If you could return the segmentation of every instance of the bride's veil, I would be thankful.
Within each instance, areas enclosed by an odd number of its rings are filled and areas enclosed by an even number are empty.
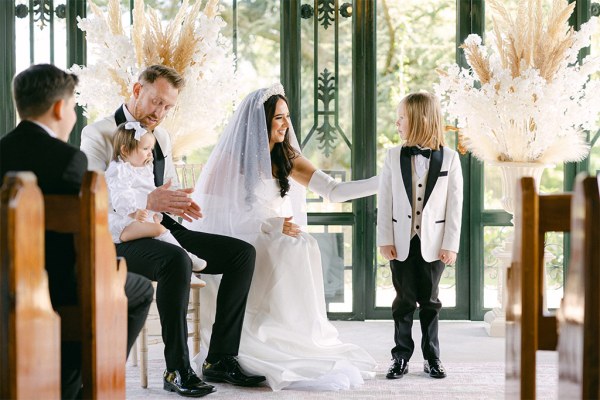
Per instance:
[[[278,84],[266,89],[260,89],[249,94],[241,103],[221,135],[206,164],[203,168],[192,197],[202,208],[203,218],[186,225],[193,229],[205,232],[229,235],[256,232],[260,229],[260,221],[272,216],[261,203],[262,195],[268,181],[273,180],[264,103],[272,94],[283,94],[283,87]],[[290,179],[290,190],[288,194],[291,201],[291,211],[295,223],[306,226],[306,195],[304,187]],[[300,149],[293,129],[290,125],[288,133],[292,147],[300,154]]]

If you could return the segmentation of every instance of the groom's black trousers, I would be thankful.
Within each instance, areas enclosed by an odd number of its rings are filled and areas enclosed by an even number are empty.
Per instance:
[[[163,223],[185,249],[207,261],[207,268],[201,272],[208,274],[223,274],[217,298],[217,308],[208,355],[214,358],[223,355],[237,355],[247,298],[253,274],[256,254],[253,246],[243,241],[234,238],[188,230],[165,216]],[[188,332],[186,317],[189,300],[190,282],[192,263],[186,252],[177,246],[154,239],[140,239],[133,241],[116,244],[117,254],[126,258],[128,271],[137,273],[157,282],[156,299],[162,330],[162,336],[165,346],[164,353],[167,370],[184,370],[190,366],[187,342]]]

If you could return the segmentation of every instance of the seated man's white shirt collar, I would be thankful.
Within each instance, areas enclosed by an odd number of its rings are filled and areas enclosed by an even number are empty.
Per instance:
[[[127,121],[129,122],[133,122],[137,121],[133,115],[129,112],[125,104],[123,104],[122,108]]]
[[[57,137],[56,133],[49,128],[49,127],[37,121],[32,120],[28,120],[31,122],[39,126],[45,130],[51,137],[56,138],[58,138]]]

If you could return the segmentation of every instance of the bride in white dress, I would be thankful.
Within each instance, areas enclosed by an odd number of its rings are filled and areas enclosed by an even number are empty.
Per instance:
[[[248,298],[238,358],[242,367],[249,372],[265,375],[271,389],[335,390],[352,388],[363,383],[363,378],[374,378],[375,360],[358,345],[340,342],[336,328],[327,319],[320,252],[315,238],[299,229],[306,224],[305,201],[305,186],[332,201],[342,201],[373,194],[377,191],[377,177],[361,181],[338,183],[321,171],[315,169],[301,154],[289,117],[289,112],[281,84],[259,90],[248,95],[240,105],[218,142],[200,176],[193,197],[203,210],[203,218],[187,224],[187,228],[236,237],[254,245],[257,252],[256,266]],[[219,277],[203,275],[208,285],[201,290],[201,333],[202,349],[207,349],[215,314]],[[200,367],[206,355],[202,352],[193,360]]]

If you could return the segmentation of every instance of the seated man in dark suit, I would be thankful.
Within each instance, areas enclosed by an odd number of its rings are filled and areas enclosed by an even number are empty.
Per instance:
[[[51,64],[34,65],[17,75],[13,82],[13,95],[21,121],[18,126],[0,140],[0,178],[10,171],[32,171],[37,177],[39,186],[44,194],[78,194],[87,165],[87,157],[80,150],[66,143],[76,120],[74,90],[78,80],[76,76],[65,72]],[[75,252],[73,235],[46,231],[45,250],[45,260],[51,300],[54,307],[73,304],[77,301],[75,266]],[[128,273],[125,288],[128,301],[128,322],[127,355],[144,323],[153,297],[153,288],[149,280],[137,274]],[[64,344],[61,348],[61,382],[62,398],[75,398],[81,387],[81,376],[80,372],[81,356],[80,349]]]

